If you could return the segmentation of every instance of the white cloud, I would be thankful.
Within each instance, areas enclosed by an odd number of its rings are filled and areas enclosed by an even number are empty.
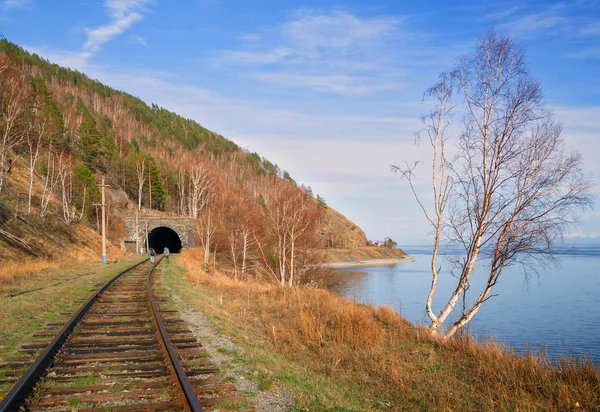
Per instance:
[[[98,51],[101,46],[117,36],[121,34],[131,27],[134,23],[143,19],[142,11],[144,11],[144,7],[150,0],[106,0],[105,6],[111,19],[111,23],[92,29],[87,29],[87,40],[84,45],[84,49],[90,52]]]
[[[294,53],[292,49],[281,47],[283,48],[278,48],[268,51],[258,51],[254,52],[246,51],[222,51],[218,53],[217,61],[223,63],[234,65],[266,65],[279,62],[290,56]]]
[[[34,47],[30,46],[25,48],[33,53],[37,53],[55,63],[77,70],[89,69],[89,61],[100,48],[104,44],[125,31],[134,23],[143,19],[141,12],[145,10],[144,6],[150,2],[150,0],[106,0],[105,6],[112,20],[110,24],[93,29],[86,29],[87,39],[81,51],[71,51],[54,49],[47,47]],[[144,38],[138,35],[131,35],[128,40],[147,46],[148,46]],[[17,2],[22,0],[9,0]]]
[[[560,120],[564,124],[565,128],[574,129],[588,129],[593,130],[597,133],[600,133],[600,106],[596,107],[556,107],[552,108],[556,119]]]
[[[219,64],[255,67],[270,66],[268,71],[246,73],[246,77],[284,87],[306,88],[318,91],[343,95],[361,95],[383,90],[396,89],[401,72],[391,61],[397,57],[398,47],[411,36],[402,29],[403,17],[376,17],[362,18],[343,11],[324,12],[320,11],[301,10],[293,14],[290,21],[265,31],[269,35],[263,35],[248,33],[243,36],[243,46],[238,50],[222,50],[215,54],[214,61]]]
[[[400,19],[391,17],[379,18],[366,18],[362,19],[342,11],[336,11],[326,14],[318,14],[305,10],[297,13],[297,19],[286,24],[282,27],[282,32],[290,41],[294,48],[308,55],[312,55],[322,50],[332,50],[336,52],[345,52],[354,54],[358,51],[365,51],[370,47],[378,45],[385,38],[396,34],[400,25]]]
[[[556,35],[583,40],[590,40],[595,41],[600,35],[600,30],[595,16],[596,8],[594,2],[578,1],[566,1],[561,3],[552,4],[543,9],[539,9],[533,12],[527,13],[510,13],[515,17],[505,23],[500,25],[499,27],[508,31],[514,36],[519,37],[529,37],[541,34],[548,35]]]
[[[304,87],[319,91],[331,92],[342,95],[362,95],[381,90],[392,90],[399,87],[396,84],[373,83],[373,79],[340,74],[324,75],[294,74],[296,73],[255,73],[252,77],[266,83],[270,83],[282,86]]]

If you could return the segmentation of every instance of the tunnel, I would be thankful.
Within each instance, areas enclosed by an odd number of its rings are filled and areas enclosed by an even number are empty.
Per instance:
[[[182,245],[181,240],[178,235],[175,231],[168,227],[161,226],[156,228],[152,230],[148,233],[148,237],[149,247],[152,248],[159,254],[163,253],[165,247],[168,247],[171,253],[177,253],[181,251]]]

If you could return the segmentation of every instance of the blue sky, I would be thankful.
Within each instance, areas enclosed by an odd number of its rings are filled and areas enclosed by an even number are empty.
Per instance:
[[[451,69],[455,59],[471,50],[476,40],[489,26],[525,45],[532,74],[542,83],[547,103],[564,124],[566,140],[571,147],[584,153],[587,169],[596,176],[600,168],[600,4],[597,0],[551,1],[378,1],[193,0],[185,1],[137,0],[62,1],[58,0],[1,0],[0,5],[0,28],[8,39],[59,64],[76,69],[111,86],[186,116],[281,165],[297,180],[313,187],[328,203],[359,224],[374,241],[390,235],[401,244],[426,242],[430,231],[401,178],[390,173],[390,165],[407,160],[427,160],[426,148],[413,145],[413,133],[421,128],[420,116],[430,109],[421,103],[422,92],[434,83],[439,72]],[[600,208],[586,214],[572,236],[600,236]]]

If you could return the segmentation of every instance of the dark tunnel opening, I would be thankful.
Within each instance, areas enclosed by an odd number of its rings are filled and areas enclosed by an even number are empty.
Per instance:
[[[175,231],[167,227],[157,227],[148,233],[148,237],[149,247],[154,249],[157,254],[163,253],[165,247],[168,247],[171,253],[177,253],[181,251],[182,245],[181,240]]]

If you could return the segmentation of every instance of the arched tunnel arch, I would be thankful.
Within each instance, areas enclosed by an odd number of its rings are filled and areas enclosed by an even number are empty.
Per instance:
[[[149,247],[154,249],[158,254],[163,253],[165,247],[168,247],[171,253],[178,253],[182,248],[182,242],[178,234],[172,229],[168,227],[164,226],[160,226],[153,229],[148,233],[148,239]]]

